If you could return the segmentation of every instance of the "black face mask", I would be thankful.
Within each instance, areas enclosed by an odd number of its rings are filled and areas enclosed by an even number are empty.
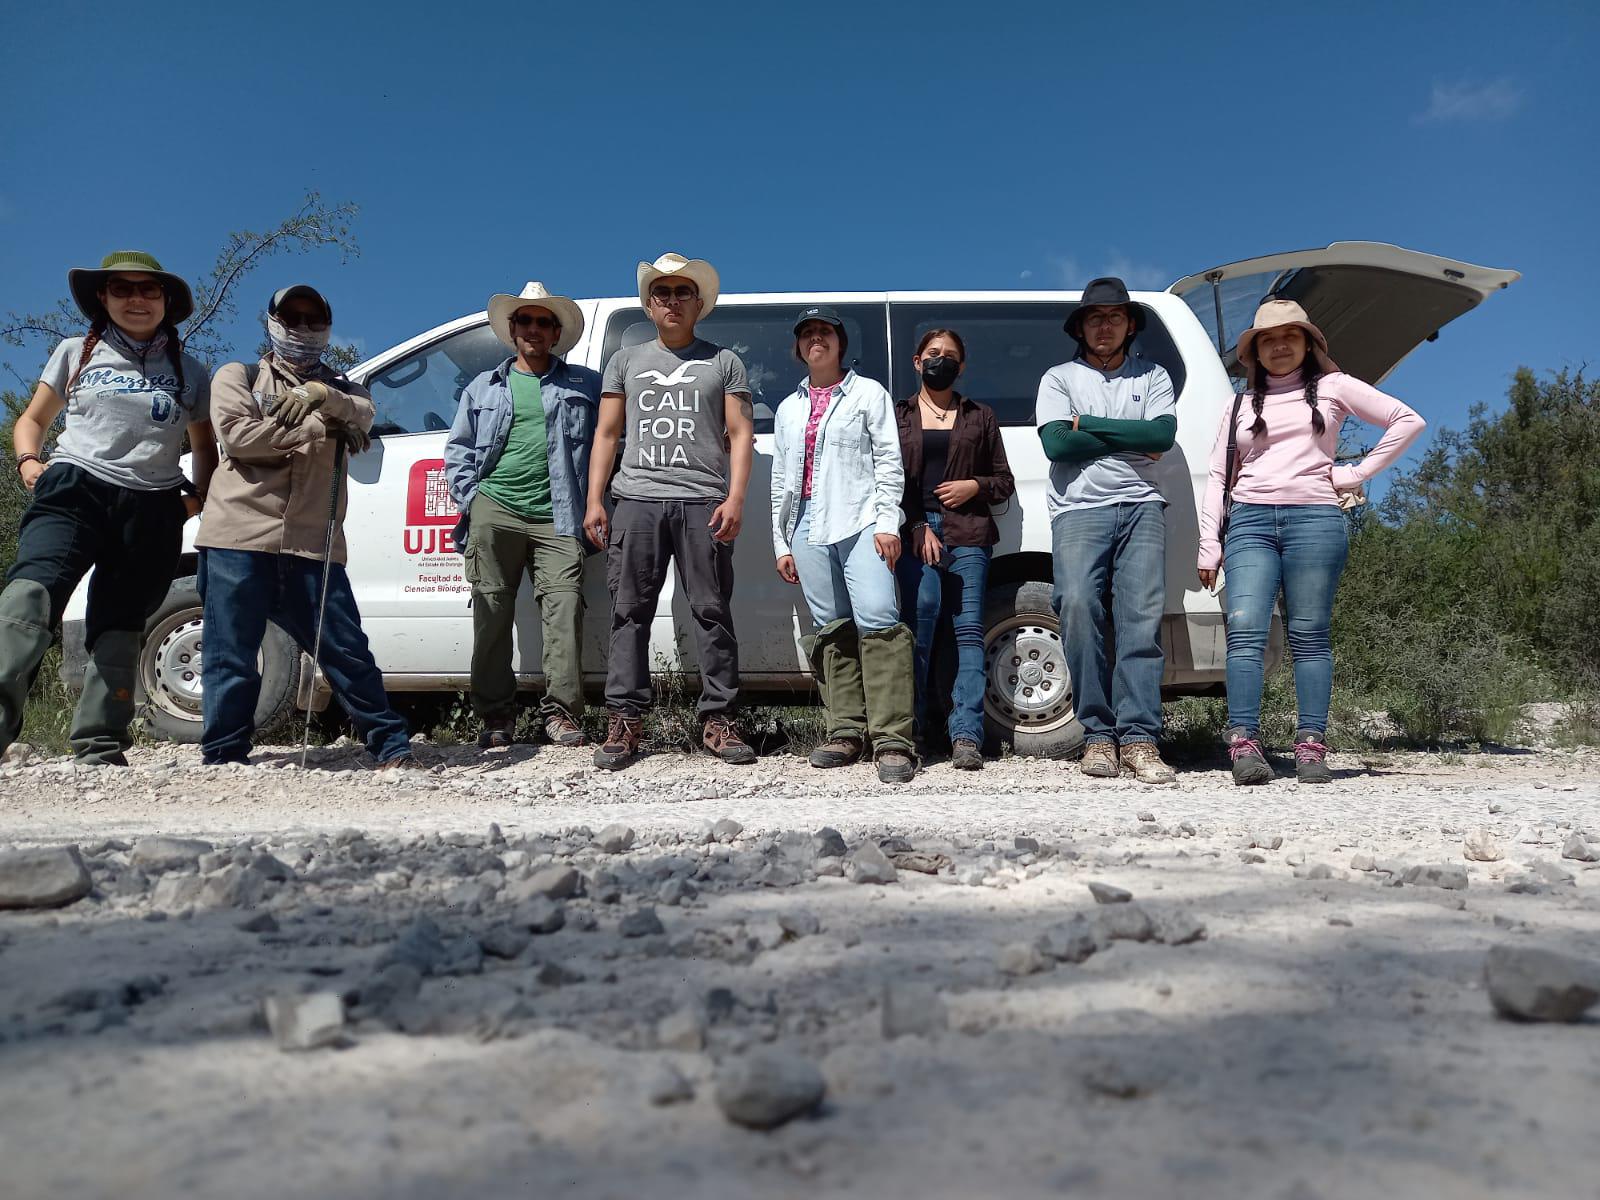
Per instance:
[[[949,389],[955,381],[961,369],[961,363],[957,359],[946,356],[933,356],[922,359],[921,378],[924,385],[931,391],[943,391]]]

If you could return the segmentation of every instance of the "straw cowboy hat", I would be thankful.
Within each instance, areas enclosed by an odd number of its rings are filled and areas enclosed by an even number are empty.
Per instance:
[[[568,297],[551,295],[541,282],[528,282],[519,295],[497,294],[491,297],[487,305],[489,324],[498,338],[507,345],[516,348],[510,329],[510,319],[515,312],[524,307],[541,307],[551,313],[560,325],[560,334],[552,348],[552,354],[563,355],[576,345],[583,333],[585,322],[579,306]]]
[[[116,251],[104,257],[99,268],[76,268],[68,270],[69,288],[78,307],[91,322],[109,317],[97,294],[113,275],[119,273],[142,273],[156,276],[164,286],[166,294],[166,320],[176,326],[191,316],[195,308],[189,284],[179,276],[165,271],[153,256],[139,251]]]
[[[648,309],[650,289],[657,280],[667,277],[683,277],[696,285],[702,302],[700,318],[709,315],[716,303],[720,288],[719,275],[710,263],[700,259],[686,259],[673,251],[659,257],[654,263],[640,262],[637,269],[640,303]]]
[[[1236,350],[1238,361],[1248,370],[1253,371],[1257,364],[1254,348],[1255,338],[1268,329],[1297,325],[1305,334],[1322,375],[1338,372],[1339,368],[1329,355],[1326,337],[1309,319],[1303,307],[1297,302],[1285,300],[1270,300],[1261,304],[1256,311],[1251,327],[1240,334]]]

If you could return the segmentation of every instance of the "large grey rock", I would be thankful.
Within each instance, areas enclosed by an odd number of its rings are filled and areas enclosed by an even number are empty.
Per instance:
[[[652,1105],[660,1106],[690,1101],[695,1097],[692,1083],[671,1063],[661,1062],[651,1065],[643,1089],[647,1098]]]
[[[1444,864],[1432,865],[1420,864],[1409,867],[1404,871],[1402,879],[1405,884],[1415,886],[1426,886],[1452,890],[1460,890],[1468,888],[1468,876],[1465,869]]]
[[[203,880],[198,903],[210,907],[253,907],[259,903],[265,894],[269,882],[266,876],[252,867],[241,867],[234,864]]]
[[[442,968],[451,956],[436,922],[426,916],[420,916],[407,925],[396,940],[380,958],[377,965],[380,969],[392,963],[403,963],[416,969],[420,975],[443,974]]]
[[[779,926],[788,937],[797,939],[818,934],[821,928],[820,920],[814,913],[807,910],[791,910],[779,914],[778,919]]]
[[[1566,839],[1561,852],[1561,858],[1588,863],[1600,861],[1600,851],[1589,845],[1582,833],[1574,832]]]
[[[1466,834],[1463,844],[1463,855],[1468,861],[1491,862],[1499,861],[1505,857],[1491,830],[1486,827],[1475,827]]]
[[[1155,937],[1155,926],[1148,914],[1141,906],[1130,904],[1122,904],[1097,909],[1092,920],[1097,935],[1103,945],[1115,940],[1146,942]]]
[[[895,980],[885,983],[881,1007],[881,1030],[884,1037],[891,1039],[903,1036],[930,1036],[946,1030],[948,1023],[948,1011],[937,989],[928,983]]]
[[[699,1008],[691,1005],[679,1009],[658,1021],[656,1025],[656,1042],[661,1048],[690,1052],[699,1052],[705,1048],[705,1017]]]
[[[1372,872],[1376,870],[1376,860],[1371,854],[1359,853],[1352,857],[1350,864],[1350,869],[1362,872]]]
[[[1089,921],[1080,914],[1047,929],[1036,939],[1035,944],[1043,953],[1056,960],[1074,963],[1081,963],[1093,955],[1102,945]]]
[[[1159,914],[1153,921],[1155,940],[1168,945],[1184,945],[1203,940],[1207,933],[1206,924],[1187,910],[1177,910]]]
[[[329,991],[305,995],[279,995],[266,997],[262,1006],[266,1021],[280,1048],[286,1051],[307,1050],[331,1044],[342,1036],[344,1028],[343,1002],[338,994]]]
[[[514,924],[535,934],[551,934],[565,926],[566,916],[563,905],[542,895],[536,895],[518,906],[514,912],[512,920]]]
[[[712,839],[720,843],[728,843],[737,838],[744,828],[741,823],[730,818],[722,818],[713,823],[711,830]]]
[[[582,874],[572,867],[556,865],[542,868],[521,879],[511,880],[504,889],[504,896],[508,901],[517,902],[537,896],[558,900],[581,896],[584,891],[584,882]]]
[[[1054,963],[1043,954],[1039,948],[1033,944],[1021,942],[1014,942],[1002,946],[997,955],[996,964],[999,970],[1004,974],[1015,977],[1023,977],[1052,968]]]
[[[393,962],[379,970],[358,989],[360,1009],[368,1015],[386,1012],[395,1006],[415,999],[421,989],[422,975],[412,964]]]
[[[164,912],[174,912],[193,907],[199,900],[205,882],[199,876],[188,874],[164,874],[157,881],[151,893],[150,901],[152,909]]]
[[[865,842],[856,848],[846,862],[846,875],[853,883],[887,884],[897,881],[898,875],[895,867],[877,846]]]
[[[0,853],[0,909],[30,909],[59,907],[76,902],[92,890],[92,879],[75,844]]]
[[[165,836],[150,836],[138,840],[130,853],[130,864],[148,872],[154,872],[197,867],[201,855],[211,852],[214,848],[212,844],[206,841]]]
[[[816,1109],[826,1093],[826,1083],[819,1070],[807,1060],[784,1052],[768,1050],[749,1053],[727,1062],[718,1072],[714,1095],[718,1107],[731,1122],[754,1129],[771,1129]]]
[[[1503,1015],[1531,1021],[1575,1022],[1600,1000],[1600,965],[1541,948],[1498,945],[1490,950],[1485,960],[1484,975],[1489,997],[1496,1011]]]
[[[848,847],[841,833],[832,827],[823,827],[812,834],[812,842],[817,858],[844,858],[848,852]]]
[[[602,851],[609,854],[620,854],[631,848],[635,840],[635,832],[631,827],[618,823],[613,823],[603,828],[594,838],[594,844]]]
[[[1090,881],[1087,886],[1097,903],[1103,905],[1126,903],[1130,902],[1133,897],[1132,893],[1125,889],[1099,881]]]
[[[626,916],[619,922],[618,931],[624,938],[633,938],[657,935],[665,933],[665,929],[653,906],[645,906]]]
[[[503,923],[493,926],[479,937],[480,947],[486,955],[507,960],[516,958],[525,950],[531,941],[531,934],[527,929],[517,927],[509,923]]]

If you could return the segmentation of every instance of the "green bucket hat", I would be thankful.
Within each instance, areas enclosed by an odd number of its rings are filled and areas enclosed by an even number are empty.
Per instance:
[[[194,304],[190,286],[179,276],[165,271],[153,256],[139,251],[116,251],[104,257],[100,268],[76,268],[68,270],[69,288],[78,307],[91,322],[107,316],[98,294],[112,274],[123,272],[155,274],[162,282],[167,294],[167,320],[176,326],[192,316]]]

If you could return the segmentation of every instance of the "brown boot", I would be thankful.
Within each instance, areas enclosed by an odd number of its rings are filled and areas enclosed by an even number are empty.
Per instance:
[[[571,748],[584,745],[586,740],[585,734],[573,717],[563,710],[556,710],[544,719],[544,731],[547,738],[554,745]]]
[[[1101,778],[1115,778],[1119,773],[1119,768],[1116,744],[1105,741],[1097,741],[1086,744],[1080,768],[1084,775]]]
[[[642,733],[642,718],[630,717],[618,712],[610,712],[608,716],[608,728],[605,742],[596,749],[593,758],[594,767],[607,770],[618,770],[630,764],[638,754]]]
[[[705,720],[702,739],[704,748],[711,754],[728,763],[739,765],[746,765],[756,762],[756,752],[739,736],[730,718],[726,714],[716,713],[708,716]]]
[[[1175,772],[1161,759],[1155,742],[1139,741],[1123,745],[1120,750],[1122,769],[1131,774],[1141,783],[1156,785],[1175,783]]]

